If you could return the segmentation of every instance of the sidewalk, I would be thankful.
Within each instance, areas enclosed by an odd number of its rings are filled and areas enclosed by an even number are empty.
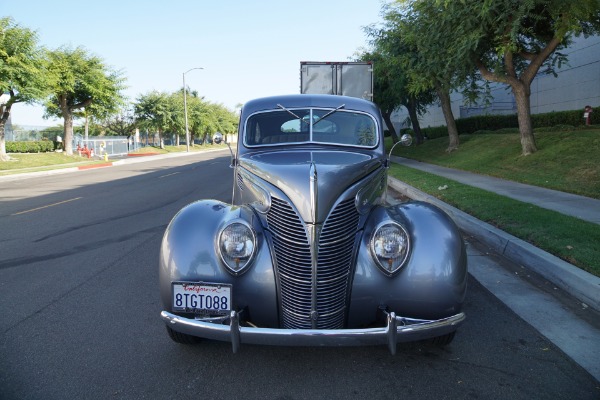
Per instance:
[[[475,218],[397,179],[389,178],[390,187],[402,194],[413,199],[425,201],[435,204],[451,216],[460,228],[469,235],[476,237],[487,246],[516,264],[527,267],[586,304],[600,311],[600,278],[578,268],[528,243]],[[600,225],[600,200],[593,199],[490,177],[433,165],[400,157],[392,156],[392,161],[402,165],[421,170],[508,197],[583,219]]]
[[[576,217],[593,223],[600,224],[600,200],[519,183],[496,178],[448,168],[429,164],[392,155],[391,160],[396,163],[448,178],[464,184],[476,187],[524,202],[531,203],[537,206],[559,212],[563,214]]]

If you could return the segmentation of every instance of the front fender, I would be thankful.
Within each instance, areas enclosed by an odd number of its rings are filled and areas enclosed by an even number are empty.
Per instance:
[[[264,326],[277,326],[277,312],[275,279],[272,266],[272,258],[257,217],[251,208],[243,206],[234,206],[215,200],[202,200],[188,205],[175,215],[164,234],[160,250],[159,265],[159,279],[161,298],[166,311],[172,310],[171,282],[176,281],[223,283],[232,285],[232,306],[237,311],[244,310],[251,302],[252,306],[252,320]],[[235,277],[226,270],[217,251],[217,239],[220,232],[227,223],[235,219],[242,219],[249,223],[255,231],[257,240],[255,256],[251,264],[243,274]]]
[[[359,326],[370,323],[373,319],[374,310],[381,306],[400,315],[416,318],[438,319],[454,315],[461,311],[466,291],[467,279],[467,257],[463,239],[455,223],[440,209],[428,203],[420,202],[407,202],[395,206],[374,208],[366,223],[361,240],[353,282],[349,316],[349,326]],[[404,226],[409,235],[411,250],[407,262],[395,276],[389,277],[383,274],[376,265],[370,250],[370,239],[378,224],[385,221],[395,221]]]

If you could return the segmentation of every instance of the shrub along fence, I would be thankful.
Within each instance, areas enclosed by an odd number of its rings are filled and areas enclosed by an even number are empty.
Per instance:
[[[121,155],[141,148],[142,144],[124,136],[90,136],[87,141],[81,135],[75,134],[73,141],[73,152],[76,153],[78,144],[83,148],[84,144],[88,148],[94,150],[94,154],[99,156],[104,154],[113,155]],[[39,140],[17,141],[6,141],[6,153],[37,153],[52,152],[64,149],[63,143],[55,140],[49,140],[43,137]]]
[[[518,119],[516,114],[510,115],[485,115],[459,119],[456,120],[457,127],[459,134],[471,134],[483,131],[488,132],[492,131],[496,133],[515,133],[514,129],[518,129]],[[569,111],[563,111],[531,115],[533,128],[546,128],[547,127],[562,126],[566,128],[571,127],[576,127],[584,125],[583,110],[573,110]],[[447,126],[439,126],[437,127],[429,127],[420,129],[424,135],[431,139],[448,136]],[[600,124],[600,107],[593,107],[598,110],[591,113],[591,124]],[[412,130],[403,130],[402,133],[406,131],[412,133]]]
[[[57,143],[52,141],[46,140],[42,140],[38,141],[28,141],[10,142],[6,142],[6,149],[7,153],[30,153],[51,152],[56,150]]]

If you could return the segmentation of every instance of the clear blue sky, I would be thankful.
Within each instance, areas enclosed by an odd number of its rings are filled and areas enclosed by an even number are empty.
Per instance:
[[[265,0],[176,0],[164,1],[146,0],[96,1],[52,0],[0,0],[0,16],[10,16],[20,25],[37,31],[40,44],[52,50],[63,45],[81,46],[101,58],[114,69],[122,70],[129,86],[125,93],[132,101],[140,95],[154,90],[171,92],[181,89],[183,72],[198,66],[205,69],[186,73],[186,85],[209,101],[223,104],[233,110],[236,105],[257,97],[299,92],[299,61],[346,61],[359,49],[368,45],[363,27],[380,21],[381,0],[303,0],[299,1]],[[53,125],[60,120],[42,120],[42,108],[14,105],[12,115],[13,125]]]

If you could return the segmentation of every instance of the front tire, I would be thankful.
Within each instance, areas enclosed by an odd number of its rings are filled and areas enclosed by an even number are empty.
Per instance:
[[[182,333],[176,331],[167,326],[166,327],[167,331],[170,338],[175,342],[180,344],[189,345],[193,345],[198,343],[201,342],[201,339],[195,336],[189,335]]]

